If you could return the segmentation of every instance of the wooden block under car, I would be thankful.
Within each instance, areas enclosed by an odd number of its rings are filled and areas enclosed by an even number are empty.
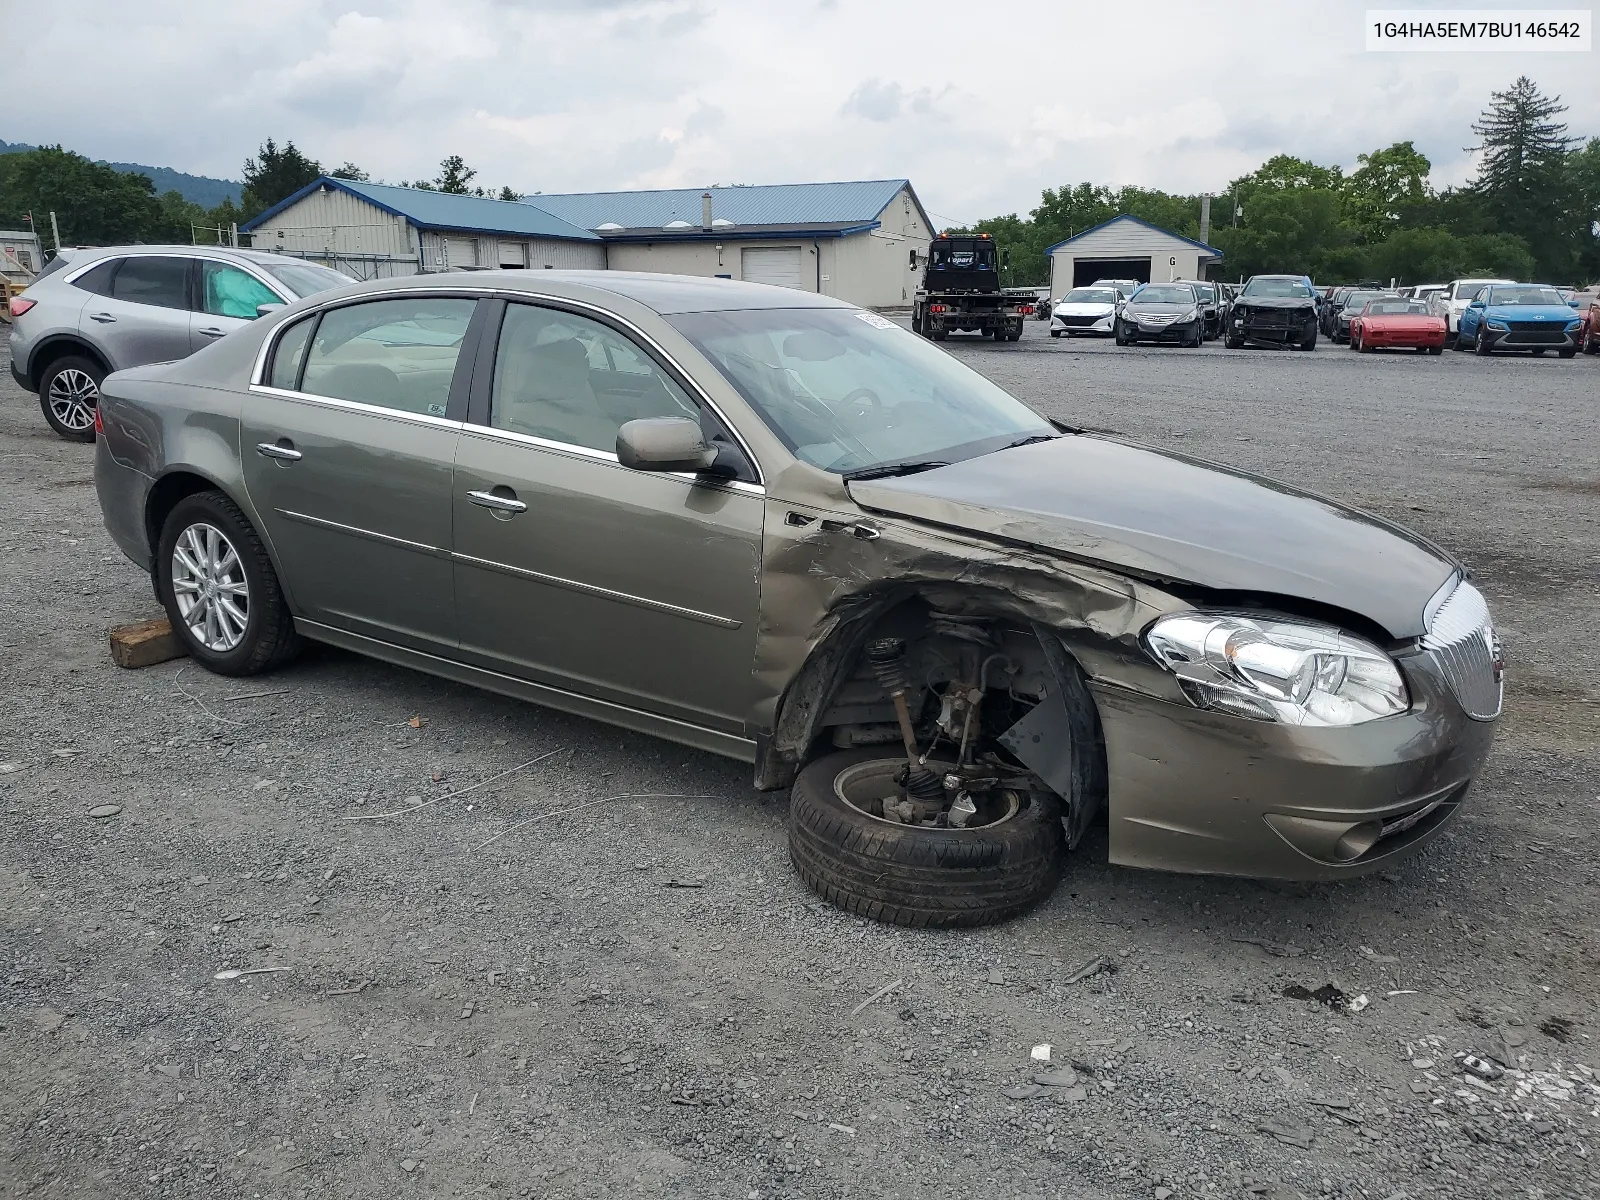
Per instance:
[[[142,668],[185,656],[185,652],[166,618],[162,617],[134,624],[113,628],[109,635],[111,655],[116,665],[129,669]]]

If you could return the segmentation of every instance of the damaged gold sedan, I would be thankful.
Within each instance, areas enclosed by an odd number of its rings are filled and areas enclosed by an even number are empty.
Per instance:
[[[864,916],[910,925],[967,925],[1006,919],[1048,894],[1089,827],[1104,816],[1114,863],[1296,880],[1356,875],[1423,845],[1454,817],[1488,749],[1501,701],[1499,650],[1485,603],[1452,556],[1402,528],[1280,484],[1047,420],[956,360],[882,317],[825,297],[729,281],[607,272],[488,272],[373,282],[297,303],[180,362],[115,373],[103,385],[95,480],[109,532],[152,580],[190,654],[213,671],[242,676],[276,666],[307,637],[752,762],[760,789],[792,788],[790,850],[801,877],[825,897]]]

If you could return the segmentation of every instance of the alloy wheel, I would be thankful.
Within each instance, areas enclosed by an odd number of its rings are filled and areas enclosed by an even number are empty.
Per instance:
[[[238,552],[221,530],[203,521],[189,526],[177,538],[170,567],[173,594],[180,614],[191,635],[208,650],[221,654],[234,650],[243,641],[249,618],[249,588]]]
[[[98,387],[93,377],[81,369],[70,367],[56,373],[49,385],[47,399],[51,412],[62,426],[79,433],[86,432],[93,427],[98,398]]]

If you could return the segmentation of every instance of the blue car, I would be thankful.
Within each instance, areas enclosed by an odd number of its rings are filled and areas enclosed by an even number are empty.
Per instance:
[[[1456,350],[1472,349],[1482,356],[1501,351],[1526,351],[1540,356],[1553,347],[1562,358],[1573,358],[1580,347],[1581,318],[1553,287],[1533,284],[1496,284],[1483,287],[1460,316]]]

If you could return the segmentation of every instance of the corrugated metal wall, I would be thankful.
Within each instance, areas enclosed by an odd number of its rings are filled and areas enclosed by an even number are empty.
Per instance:
[[[606,253],[603,244],[550,239],[501,237],[494,234],[445,234],[423,231],[421,237],[425,270],[431,272],[447,270],[493,268],[523,260],[530,269],[606,269]],[[502,241],[512,251],[502,258]]]
[[[332,252],[404,258],[416,256],[415,233],[403,218],[393,216],[367,201],[340,190],[318,190],[273,217],[252,233],[256,249],[280,249],[293,252]]]

